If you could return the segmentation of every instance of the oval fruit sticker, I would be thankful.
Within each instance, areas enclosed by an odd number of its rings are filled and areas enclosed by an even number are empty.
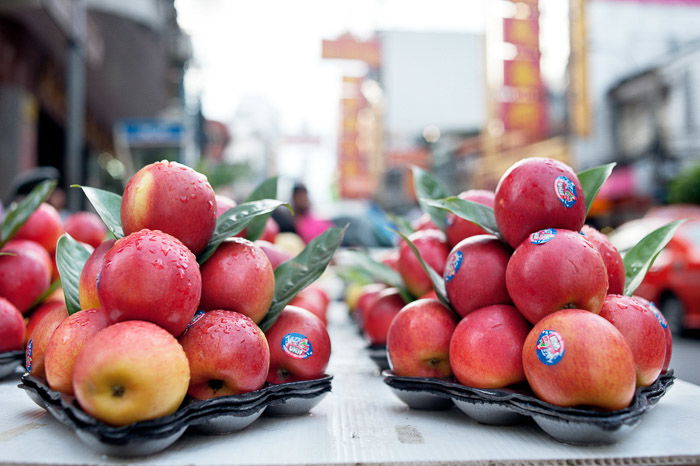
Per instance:
[[[564,341],[560,334],[553,330],[543,330],[540,334],[536,344],[536,350],[538,358],[541,362],[547,365],[554,365],[560,362],[565,353]]]
[[[568,208],[572,207],[577,201],[577,193],[576,188],[572,180],[565,176],[558,176],[555,180],[554,186],[555,188],[555,192],[560,201]]]
[[[291,357],[298,359],[305,359],[309,357],[313,354],[313,351],[311,343],[307,337],[298,333],[289,333],[282,338],[281,342],[282,350]]]
[[[452,280],[459,270],[462,264],[464,255],[462,251],[457,251],[448,258],[448,262],[445,271],[445,281],[449,281]]]

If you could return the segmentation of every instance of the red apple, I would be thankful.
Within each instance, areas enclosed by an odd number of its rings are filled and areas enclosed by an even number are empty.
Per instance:
[[[445,231],[449,245],[452,247],[456,246],[462,240],[469,237],[478,235],[487,234],[485,230],[476,224],[468,220],[462,218],[451,213],[448,213],[446,219],[446,226]],[[468,190],[459,194],[459,198],[474,202],[493,208],[494,204],[495,195],[493,191],[481,190]]]
[[[385,265],[398,272],[399,250],[397,249],[391,249],[384,252],[379,259],[381,263]]]
[[[4,297],[14,305],[21,312],[26,312],[38,297],[49,287],[51,271],[50,266],[51,261],[49,255],[36,243],[26,240],[10,240],[0,251],[10,255],[0,255],[0,297]]]
[[[68,313],[64,304],[59,306],[52,306],[49,311],[45,313],[32,330],[31,335],[25,350],[25,364],[27,372],[36,377],[45,378],[45,352],[49,342],[55,330],[64,319],[68,318]]]
[[[98,279],[104,263],[105,256],[117,240],[113,239],[102,242],[89,256],[82,269],[79,281],[79,299],[81,308],[85,309],[101,307],[98,295],[97,288]]]
[[[275,240],[280,231],[279,225],[277,223],[271,216],[266,221],[264,229],[260,238],[262,240],[270,242],[270,243],[274,243]]]
[[[491,389],[504,387],[524,381],[525,377],[522,360],[523,345],[530,329],[530,325],[514,307],[509,305],[494,305],[475,310],[463,318],[456,327],[451,339],[449,349],[449,358],[452,369],[459,382],[466,386]]]
[[[363,315],[364,323],[364,333],[372,345],[385,345],[389,328],[393,319],[406,304],[400,294],[398,289],[394,288],[387,288],[378,294],[375,300]]]
[[[653,312],[632,297],[621,295],[608,295],[605,300],[600,313],[601,317],[611,322],[622,334],[633,353],[636,369],[638,386],[649,386],[656,380],[662,370],[665,358],[666,344],[666,337],[663,329]]]
[[[237,312],[222,310],[213,310],[196,318],[179,340],[188,358],[190,370],[190,381],[188,394],[197,399],[208,399],[221,396],[240,394],[260,389],[265,383],[270,363],[270,351],[264,334],[250,318]]]
[[[117,241],[104,257],[104,264],[99,275],[98,290],[99,301],[113,322],[136,319],[149,321],[158,324],[176,336],[181,334],[194,315],[201,296],[202,282],[198,265],[195,256],[177,239],[161,231],[141,230]]]
[[[293,257],[293,255],[286,251],[281,249],[274,244],[267,241],[261,240],[257,240],[253,243],[261,248],[270,261],[271,264],[274,270],[282,263],[287,261]]]
[[[444,269],[447,257],[450,251],[444,234],[438,230],[429,229],[415,232],[408,237],[415,245],[424,261],[438,273]],[[416,296],[420,296],[432,289],[432,282],[422,267],[419,260],[407,243],[403,239],[400,243],[398,268],[404,282],[410,293]]]
[[[575,231],[550,228],[534,233],[516,249],[508,264],[506,272],[506,283],[508,291],[516,307],[533,325],[546,315],[561,309],[570,308],[585,309],[598,314],[603,303],[608,286],[607,273],[602,259],[596,248],[583,236]]]
[[[496,188],[494,211],[499,230],[506,242],[515,248],[533,232],[548,228],[558,228],[579,231],[584,224],[586,209],[581,185],[575,173],[568,165],[552,159],[542,158],[526,158],[514,164],[503,174]]]
[[[80,406],[89,414],[110,425],[119,426],[169,415],[176,411],[185,397],[189,383],[189,367],[187,358],[181,346],[170,333],[153,323],[135,320],[114,324],[99,331],[87,340],[75,362],[73,376],[73,389]]]
[[[312,284],[301,290],[289,303],[289,305],[300,307],[309,311],[316,315],[326,326],[327,324],[327,310],[330,303],[330,299],[323,289],[316,285]]]
[[[26,329],[23,317],[19,310],[11,303],[7,300],[0,297],[0,353],[10,351],[21,350],[24,346]]]
[[[633,354],[621,333],[608,320],[586,310],[566,309],[548,315],[536,324],[527,337],[523,350],[523,365],[527,379],[532,389],[541,400],[563,407],[592,406],[608,411],[623,409],[628,407],[634,395],[636,384],[636,372]]]
[[[325,326],[315,315],[303,309],[293,306],[286,306],[280,314],[278,318],[265,334],[270,348],[270,365],[267,381],[273,384],[302,380],[311,380],[323,377],[330,358],[331,348],[331,342]]]
[[[229,197],[219,194],[215,194],[216,206],[216,216],[217,218],[230,209],[237,206],[237,204],[234,200]]]
[[[607,237],[594,228],[584,224],[581,232],[596,248],[600,253],[606,268],[608,276],[608,294],[622,294],[624,290],[625,280],[625,267],[622,257],[615,246],[609,241]]]
[[[412,226],[415,231],[420,231],[433,229],[436,230],[440,230],[438,226],[433,222],[429,214],[424,213],[412,222]]]
[[[26,328],[25,345],[31,339],[33,331],[39,323],[46,315],[51,313],[54,308],[59,308],[64,309],[67,315],[65,300],[48,300],[43,303],[34,310],[29,317]]]
[[[46,347],[44,361],[46,378],[50,387],[54,390],[71,395],[73,394],[72,380],[75,361],[82,349],[86,341],[100,330],[107,327],[110,323],[106,313],[100,308],[82,310],[69,316],[60,323],[51,336]]]
[[[104,240],[107,230],[99,216],[91,212],[77,212],[68,217],[64,224],[65,231],[76,240],[90,245],[94,248],[98,247]]]
[[[53,206],[47,203],[42,203],[31,215],[25,224],[18,230],[13,239],[20,240],[18,239],[30,240],[40,244],[47,252],[51,253],[55,252],[57,241],[64,231],[59,213]]]
[[[129,181],[123,193],[121,209],[121,216],[124,232],[127,235],[143,229],[160,230],[177,238],[195,254],[201,252],[205,247],[215,227],[216,219],[216,205],[215,194],[205,176],[184,165],[175,162],[163,161],[148,165],[139,170]]]
[[[477,235],[465,239],[455,246],[448,257],[443,274],[447,295],[453,309],[462,317],[477,309],[497,304],[511,304],[511,299],[506,288],[506,270],[511,253],[508,247],[493,235]]]
[[[661,372],[664,373],[668,370],[672,356],[673,342],[673,338],[672,333],[664,316],[654,303],[639,296],[631,296],[636,300],[651,311],[655,316],[665,335],[666,345],[665,357]]]
[[[364,326],[364,319],[368,310],[376,300],[380,292],[387,288],[387,285],[380,283],[373,283],[363,286],[357,301],[355,312],[356,319],[361,328]]]
[[[274,293],[274,273],[271,263],[263,251],[248,240],[241,238],[231,238],[222,243],[213,255],[201,267],[202,283],[201,310],[223,309],[235,311],[248,316],[257,323],[261,321],[269,309]]]
[[[394,374],[398,376],[444,378],[453,375],[450,367],[449,352],[450,340],[456,325],[455,314],[435,299],[421,299],[408,304],[395,316],[390,325],[387,336],[387,353],[390,366]]]

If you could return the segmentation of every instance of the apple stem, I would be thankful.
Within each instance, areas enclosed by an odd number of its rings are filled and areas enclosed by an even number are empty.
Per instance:
[[[125,392],[125,389],[123,385],[113,385],[112,388],[112,396],[115,397],[119,398],[123,396]]]

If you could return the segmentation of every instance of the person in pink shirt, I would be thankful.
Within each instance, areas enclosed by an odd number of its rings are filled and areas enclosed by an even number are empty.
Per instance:
[[[329,228],[333,226],[333,223],[327,220],[316,217],[311,213],[311,205],[307,188],[302,184],[296,184],[293,189],[292,196],[292,204],[295,214],[295,225],[297,233],[306,244],[312,239],[326,231]]]

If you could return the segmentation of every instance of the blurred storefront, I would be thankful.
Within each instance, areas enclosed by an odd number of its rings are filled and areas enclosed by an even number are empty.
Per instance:
[[[159,118],[182,119],[182,83],[184,68],[191,55],[190,43],[178,26],[173,0],[142,0],[126,2],[111,0],[13,0],[0,3],[0,163],[4,169],[0,175],[0,197],[6,202],[11,181],[19,173],[36,166],[47,165],[56,167],[61,174],[64,190],[68,183],[89,183],[95,185],[119,185],[128,173],[128,163],[118,159],[112,131],[125,118]],[[77,173],[70,172],[68,165],[69,134],[79,134],[78,159],[71,162],[80,169]],[[85,124],[75,133],[71,133],[71,120],[76,117]]]

